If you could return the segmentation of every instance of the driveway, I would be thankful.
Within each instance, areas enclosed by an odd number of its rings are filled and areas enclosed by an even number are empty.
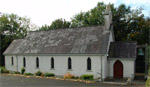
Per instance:
[[[1,75],[0,76],[0,87],[128,87],[126,86],[118,85],[106,84],[98,82],[94,83],[89,83],[75,82],[71,81],[59,80],[49,79],[45,78],[41,78],[29,77],[30,78],[18,76],[8,75],[3,75],[5,74]],[[145,87],[143,86],[127,86],[130,87]]]

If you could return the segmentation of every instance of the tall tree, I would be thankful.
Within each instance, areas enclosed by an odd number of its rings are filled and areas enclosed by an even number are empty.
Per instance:
[[[149,24],[150,22],[150,18],[145,18],[143,13],[142,15],[142,9],[140,8],[134,9],[136,10],[131,10],[130,6],[127,6],[123,4],[119,5],[121,6],[116,7],[115,8],[113,4],[110,4],[111,9],[112,13],[113,27],[115,36],[115,40],[118,41],[136,41],[139,43],[137,44],[142,44],[149,43],[148,41],[150,37],[149,38],[149,33],[148,33],[150,28]],[[99,25],[103,25],[104,23],[104,16],[103,14],[105,10],[106,6],[104,3],[99,2],[95,8],[90,10],[90,11],[85,12],[81,12],[73,17],[71,21],[71,27],[77,27],[88,26]]]
[[[23,38],[27,35],[27,31],[30,27],[30,19],[29,19],[25,17],[20,17],[14,14],[2,14],[0,17],[0,32],[1,30],[0,35],[1,40],[0,41],[1,45],[0,52],[1,50],[0,56],[1,62],[0,60],[1,64],[0,65],[4,65],[4,56],[2,54],[13,40],[16,39]]]
[[[45,25],[40,28],[39,30],[47,30],[56,29],[60,29],[69,28],[71,23],[67,21],[66,20],[61,18],[62,19],[57,19],[52,22],[50,26],[49,25]]]
[[[102,2],[99,2],[95,8],[90,10],[91,11],[85,12],[81,12],[73,17],[71,21],[72,22],[71,27],[78,27],[87,26],[100,25],[104,24],[104,19],[103,14],[105,10],[106,5]]]

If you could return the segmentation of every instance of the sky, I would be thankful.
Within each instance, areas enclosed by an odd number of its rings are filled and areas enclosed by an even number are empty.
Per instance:
[[[5,13],[11,14],[12,13],[16,14],[19,16],[23,17],[25,16],[31,19],[32,23],[40,27],[45,24],[50,25],[52,21],[57,20],[55,19],[61,18],[65,19],[68,21],[70,21],[72,17],[76,14],[80,13],[81,11],[85,12],[95,7],[96,7],[97,3],[100,2],[104,2],[105,4],[112,3],[116,6],[115,7],[119,6],[121,4],[126,4],[127,6],[131,6],[132,9],[134,9],[138,7],[142,7],[144,8],[143,12],[146,16],[150,16],[150,0],[0,0],[0,12]]]

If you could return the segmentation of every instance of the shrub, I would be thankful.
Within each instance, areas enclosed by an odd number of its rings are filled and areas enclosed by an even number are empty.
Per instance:
[[[52,77],[56,75],[52,73],[51,73],[45,73],[44,76],[47,77]]]
[[[81,78],[85,80],[93,80],[93,75],[87,74],[83,74],[85,75],[81,75]]]
[[[150,85],[150,79],[147,79],[146,83],[146,87],[149,87]]]
[[[3,69],[2,68],[1,73],[9,73],[9,71],[5,69]]]
[[[21,70],[21,74],[24,74],[25,70],[24,66]]]
[[[81,77],[75,76],[73,77],[71,78],[73,79],[79,79]]]
[[[20,72],[16,71],[15,74],[20,74]]]
[[[23,75],[30,76],[34,74],[31,73],[26,73]]]
[[[8,73],[10,72],[3,67],[0,67],[0,73]]]
[[[70,79],[74,77],[76,77],[68,72],[64,75],[64,78]]]
[[[42,72],[40,71],[38,71],[34,74],[37,76],[41,76],[42,74]]]

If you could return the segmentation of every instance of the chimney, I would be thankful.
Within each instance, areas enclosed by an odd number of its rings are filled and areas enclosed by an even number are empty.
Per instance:
[[[110,29],[110,27],[112,23],[112,14],[110,6],[110,5],[109,3],[106,7],[106,9],[104,13],[104,15],[105,25],[106,29]]]

